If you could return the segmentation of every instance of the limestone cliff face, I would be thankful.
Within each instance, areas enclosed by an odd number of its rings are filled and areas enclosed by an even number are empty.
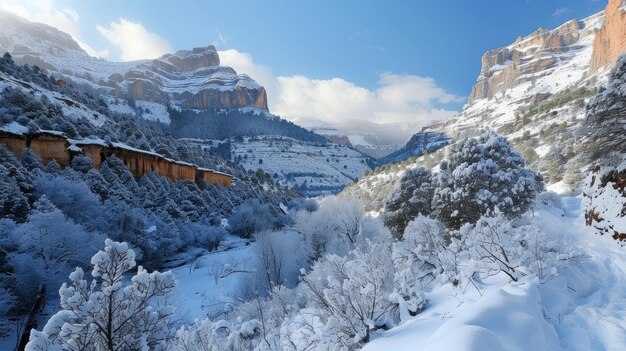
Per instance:
[[[100,85],[112,88],[115,96],[126,96],[133,99],[160,103],[165,104],[169,102],[187,109],[208,109],[254,107],[268,111],[266,90],[245,74],[238,75],[236,71],[229,67],[220,66],[220,58],[214,46],[190,50],[180,50],[173,54],[168,54],[154,60],[144,62],[138,66],[128,71],[122,76],[117,73],[112,74],[106,81],[100,82]]]
[[[620,55],[626,53],[626,4],[624,0],[609,0],[608,4],[605,10],[606,18],[602,27],[597,33],[594,40],[590,71],[593,72],[599,69],[610,65],[614,63]]]
[[[475,85],[472,89],[469,99],[469,104],[478,99],[489,98],[514,86],[529,80],[535,79],[544,74],[558,62],[558,56],[576,48],[581,41],[595,32],[585,21],[572,20],[553,30],[540,29],[523,38],[518,37],[516,41],[511,45],[486,52],[482,58],[481,72]]]

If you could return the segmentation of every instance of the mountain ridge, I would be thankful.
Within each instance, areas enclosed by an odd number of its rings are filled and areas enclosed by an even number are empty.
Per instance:
[[[237,108],[250,107],[268,111],[266,90],[247,75],[239,74],[230,67],[220,66],[219,55],[213,45],[166,54],[156,59],[125,62],[113,62],[91,57],[66,33],[45,24],[31,22],[8,12],[0,11],[0,22],[2,26],[0,33],[0,51],[11,53],[15,61],[20,64],[38,65],[64,78],[90,86],[94,89],[111,96],[157,103],[164,105],[170,104],[181,108],[198,109]]]

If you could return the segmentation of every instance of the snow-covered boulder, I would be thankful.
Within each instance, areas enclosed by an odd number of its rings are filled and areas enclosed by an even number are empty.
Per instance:
[[[583,191],[583,207],[585,215],[586,225],[593,227],[596,232],[601,235],[607,234],[620,241],[626,241],[626,160],[617,167],[597,167],[589,174],[585,180],[585,187]]]

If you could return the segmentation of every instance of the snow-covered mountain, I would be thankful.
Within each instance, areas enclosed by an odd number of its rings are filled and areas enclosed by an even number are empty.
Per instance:
[[[322,143],[308,142],[282,136],[259,136],[257,137],[231,138],[227,141],[230,146],[232,158],[246,169],[253,171],[260,169],[271,176],[274,180],[295,190],[303,196],[317,196],[338,193],[347,185],[361,177],[366,171],[370,170],[370,159],[359,152],[345,145],[329,143]],[[205,148],[213,148],[224,141],[192,140],[191,142],[200,145]]]
[[[626,52],[626,35],[622,32],[626,25],[626,12],[623,0],[609,1],[606,10],[582,20],[571,20],[553,30],[539,29],[525,37],[519,37],[510,45],[489,51],[483,55],[481,73],[460,116],[429,128],[455,139],[477,135],[490,130],[507,137],[531,167],[541,172],[549,189],[564,192],[576,190],[585,173],[598,163],[617,166],[624,154],[623,127],[620,117],[613,118],[611,133],[589,133],[589,126],[604,124],[593,122],[620,111],[624,103],[620,94],[622,84],[620,71],[612,75],[609,92],[604,91],[619,54]],[[363,199],[371,209],[381,209],[383,195],[395,186],[407,167],[414,167],[418,164],[433,167],[444,155],[446,148],[417,160],[415,164],[407,163],[386,166],[374,171],[347,189],[344,195]],[[595,98],[599,91],[611,95],[598,103]],[[586,107],[594,97],[593,107]],[[612,159],[604,156],[613,155]]]
[[[278,174],[277,179],[285,184],[296,187],[302,194],[313,195],[336,193],[369,169],[368,157],[340,142],[326,145],[325,138],[269,113],[265,89],[247,75],[238,73],[230,67],[220,66],[220,59],[215,47],[211,46],[178,51],[155,59],[126,62],[112,62],[90,56],[67,34],[47,25],[34,23],[10,13],[0,11],[0,52],[9,52],[16,63],[39,66],[66,82],[58,84],[75,84],[104,100],[111,111],[169,125],[171,135],[180,138],[215,139],[223,140],[235,137],[283,136],[294,148],[281,155],[286,141],[277,140],[269,145],[265,141],[276,137],[254,139],[243,146],[233,141],[234,158],[248,169],[255,170],[259,168]],[[255,162],[265,157],[266,165],[252,164],[241,156],[248,155],[247,149],[253,149]]]
[[[153,60],[143,60],[128,62],[112,62],[90,56],[67,34],[47,25],[32,22],[7,12],[0,12],[0,52],[10,52],[17,63],[25,63],[39,66],[77,83],[85,84],[111,96],[165,105],[169,103],[180,108],[207,109],[252,107],[267,111],[267,99],[265,89],[245,74],[237,74],[234,69],[220,65],[219,57],[215,47],[210,46],[178,51]]]

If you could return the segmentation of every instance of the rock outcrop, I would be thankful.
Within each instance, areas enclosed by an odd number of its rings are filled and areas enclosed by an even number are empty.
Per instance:
[[[626,161],[616,168],[610,167],[596,167],[589,176],[585,179],[585,187],[583,191],[583,207],[585,215],[586,225],[592,227],[595,232],[600,235],[608,235],[617,240],[622,242],[626,242]]]
[[[479,99],[488,98],[526,81],[536,79],[544,74],[557,63],[559,55],[577,48],[577,44],[583,39],[595,32],[586,21],[572,20],[553,30],[540,29],[523,38],[520,37],[511,45],[486,52],[482,58],[481,72],[471,92],[468,103]]]
[[[605,10],[605,20],[603,26],[597,33],[594,40],[590,71],[593,72],[599,69],[610,65],[614,63],[620,55],[626,53],[626,4],[624,0],[609,0],[608,4]]]
[[[200,168],[196,165],[180,161],[176,161],[155,153],[132,148],[124,144],[118,143],[106,144],[100,140],[74,140],[70,141],[63,133],[52,131],[40,131],[36,133],[26,135],[0,129],[0,145],[14,153],[15,157],[19,158],[26,148],[30,148],[33,153],[40,157],[44,166],[54,160],[62,167],[67,167],[73,158],[80,154],[90,158],[94,167],[100,169],[102,162],[107,158],[113,156],[117,157],[127,166],[134,177],[139,178],[151,172],[155,172],[159,175],[174,181],[183,180],[199,181],[203,180],[209,184],[217,184],[228,187],[232,184],[232,175],[204,168]]]
[[[69,35],[47,25],[32,22],[9,13],[0,11],[0,54],[6,51],[10,52],[17,63],[24,64],[34,64],[71,80],[92,85],[95,89],[116,97],[152,102],[164,105],[171,104],[182,108],[197,109],[214,109],[251,107],[268,111],[267,97],[265,89],[247,75],[238,73],[230,67],[220,66],[220,58],[214,46],[201,47],[190,50],[182,50],[151,60],[142,60],[130,62],[111,62],[89,56]]]

